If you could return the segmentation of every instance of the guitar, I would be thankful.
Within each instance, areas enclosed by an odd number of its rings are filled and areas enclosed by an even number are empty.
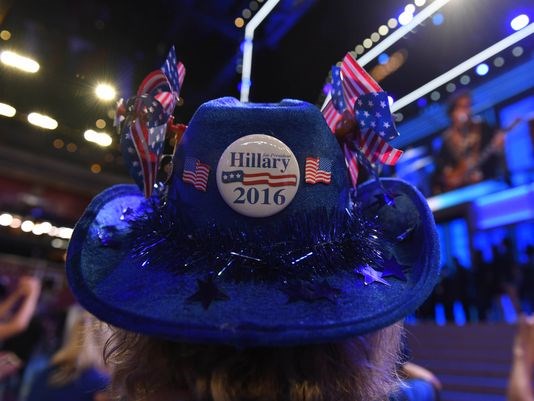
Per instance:
[[[476,183],[482,181],[484,177],[480,168],[490,157],[501,149],[504,144],[504,140],[507,133],[514,129],[523,119],[518,117],[510,125],[503,129],[496,135],[488,146],[481,152],[474,152],[464,155],[455,166],[446,166],[443,170],[443,180],[445,192],[451,190],[467,185]]]

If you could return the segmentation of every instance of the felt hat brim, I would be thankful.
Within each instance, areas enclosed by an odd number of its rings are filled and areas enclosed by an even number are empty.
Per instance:
[[[392,255],[404,269],[405,278],[390,276],[379,282],[365,283],[363,279],[353,272],[341,271],[325,278],[330,286],[340,290],[333,303],[328,300],[312,302],[298,300],[289,302],[286,294],[279,290],[281,283],[251,282],[224,282],[219,285],[226,298],[211,303],[208,308],[190,300],[198,288],[199,273],[178,273],[153,266],[143,267],[133,253],[127,235],[121,235],[129,230],[128,222],[121,219],[125,207],[135,208],[147,201],[135,185],[118,185],[104,191],[93,200],[76,226],[69,245],[67,261],[67,275],[71,288],[82,305],[100,319],[126,330],[178,341],[230,344],[241,346],[285,345],[328,342],[362,334],[390,325],[410,314],[428,297],[437,281],[439,266],[439,245],[433,217],[423,196],[410,184],[394,179],[382,179],[382,185],[394,196],[395,206],[379,205],[370,208],[370,218],[378,218],[388,238],[401,238],[393,242]],[[364,208],[375,203],[382,192],[374,180],[359,186],[357,199]],[[116,234],[112,243],[103,244],[100,233],[104,229],[112,229]],[[408,226],[409,233],[403,237]]]

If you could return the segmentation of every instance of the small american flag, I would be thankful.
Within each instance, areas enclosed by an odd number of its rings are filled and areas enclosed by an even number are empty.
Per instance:
[[[343,60],[341,67],[341,79],[343,103],[340,94],[336,89],[336,81],[340,80],[338,71],[332,70],[333,89],[331,98],[322,110],[323,114],[330,129],[334,132],[337,124],[342,118],[343,111],[347,110],[355,117],[360,129],[360,134],[355,138],[356,146],[371,163],[378,162],[389,165],[395,165],[403,152],[389,145],[388,141],[396,137],[398,133],[394,125],[388,105],[387,96],[373,78],[360,66],[351,54],[347,53]],[[358,154],[344,143],[343,148],[353,185],[356,186],[358,175]],[[347,105],[345,110],[339,110],[343,104]]]
[[[194,186],[194,188],[200,191],[206,191],[210,169],[209,165],[201,162],[197,159],[192,157],[187,157],[185,161],[183,173],[183,181],[190,184]]]
[[[185,67],[181,62],[177,62],[177,58],[175,48],[176,47],[172,46],[168,54],[166,59],[161,68],[161,69],[168,79],[170,83],[172,91],[176,98],[178,98],[184,80],[185,74]]]
[[[223,171],[221,179],[223,183],[241,182],[244,186],[257,185],[267,185],[270,187],[295,186],[297,185],[297,176],[294,174],[277,175],[271,174],[265,171],[256,173],[246,173],[241,170],[236,170],[234,171]]]
[[[308,184],[314,184],[318,183],[331,184],[331,177],[332,161],[329,159],[318,157],[307,157],[305,167],[305,182]]]

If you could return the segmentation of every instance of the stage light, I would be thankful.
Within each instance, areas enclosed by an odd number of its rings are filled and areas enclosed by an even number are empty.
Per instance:
[[[59,231],[58,236],[61,238],[66,239],[70,239],[72,235],[73,230],[72,228],[64,227],[59,227]]]
[[[503,66],[505,61],[504,58],[499,56],[500,57],[496,57],[493,63],[496,67],[501,67]]]
[[[451,93],[455,91],[456,90],[456,86],[455,84],[451,82],[452,83],[448,83],[446,87],[447,92]]]
[[[414,2],[416,6],[421,7],[426,3],[426,0],[415,0],[415,2]]]
[[[99,174],[101,171],[101,166],[99,164],[95,163],[96,164],[92,164],[90,168],[91,172],[95,174]]]
[[[64,248],[65,243],[66,242],[58,238],[54,238],[51,242],[51,245],[53,248],[60,249]]]
[[[372,47],[373,43],[371,39],[367,38],[363,41],[363,46],[368,49]]]
[[[382,53],[382,54],[378,56],[378,60],[379,64],[385,64],[389,61],[389,57],[386,53]]]
[[[381,25],[378,29],[378,33],[382,36],[386,36],[388,34],[389,30],[389,28],[385,25]]]
[[[22,224],[22,220],[18,217],[16,217],[14,216],[10,225],[8,225],[12,228],[20,228],[21,224]]]
[[[110,101],[115,99],[116,95],[116,91],[114,87],[109,84],[105,83],[99,83],[95,88],[95,93],[98,99],[105,101]]]
[[[253,11],[256,11],[257,10],[259,6],[257,2],[255,1],[251,1],[249,4],[249,8]]]
[[[409,14],[410,14],[414,15],[412,14],[414,13],[416,8],[415,7],[413,4],[408,4],[407,6],[406,4],[404,11]]]
[[[375,32],[370,35],[371,40],[376,43],[377,42],[380,40],[380,35],[376,32]]]
[[[512,54],[516,57],[520,57],[523,53],[524,51],[522,47],[521,46],[517,46],[512,49]]]
[[[403,26],[407,25],[408,24],[412,21],[414,15],[406,12],[404,12],[400,14],[398,18],[398,22]]]
[[[361,45],[357,45],[355,49],[356,54],[359,55],[363,54],[365,50],[363,46]]]
[[[54,148],[59,149],[63,148],[64,146],[64,141],[58,138],[54,140],[53,143]]]
[[[58,124],[56,120],[48,116],[39,113],[33,112],[29,114],[28,113],[27,119],[30,123],[41,128],[49,130],[53,130],[57,128]]]
[[[451,0],[435,0],[414,16],[410,17],[411,21],[406,25],[401,27],[386,37],[372,49],[365,54],[358,60],[359,64],[363,67],[398,41],[410,32],[417,26],[430,17],[449,2]],[[393,28],[397,27],[397,20],[393,18],[388,21],[388,26],[393,29]]]
[[[97,132],[91,129],[89,129],[84,132],[84,137],[86,141],[92,142],[102,147],[106,147],[111,145],[112,141],[112,139],[110,135],[104,132]]]
[[[439,100],[441,96],[439,92],[437,91],[433,91],[430,95],[431,100],[433,101],[437,101]]]
[[[96,119],[95,126],[100,129],[104,129],[106,126],[106,121],[102,119],[98,119],[97,121]]]
[[[0,115],[7,117],[11,117],[15,116],[16,112],[16,109],[13,107],[9,105],[4,103],[0,103]]]
[[[470,83],[471,79],[468,75],[463,75],[460,79],[460,83],[463,85],[468,85]]]
[[[252,16],[252,12],[248,9],[244,9],[242,12],[242,14],[243,18],[248,19]]]
[[[243,18],[239,17],[234,20],[235,27],[236,26],[238,28],[242,28],[244,26],[244,22]]]
[[[11,214],[7,213],[4,213],[0,215],[0,226],[8,226],[12,223],[13,219],[13,217]]]
[[[7,30],[2,30],[0,33],[0,39],[4,40],[5,41],[9,40],[11,37],[11,33]]]
[[[245,36],[244,40],[245,44],[243,54],[243,64],[241,82],[242,84],[240,92],[240,98],[241,102],[249,102],[249,95],[251,84],[251,73],[252,63],[253,43],[254,33],[256,29],[267,16],[279,2],[281,0],[268,0],[258,11],[245,27]]]
[[[432,21],[434,25],[438,26],[442,24],[444,21],[444,17],[442,13],[437,13],[432,17]]]
[[[423,97],[417,100],[417,105],[421,108],[425,107],[428,103],[426,99],[426,98]]]
[[[512,34],[473,56],[441,75],[408,94],[395,102],[391,109],[392,112],[397,111],[442,85],[452,80],[461,74],[516,43],[534,33],[534,22],[523,29]],[[432,4],[436,4],[439,0],[435,0]]]
[[[14,52],[10,51],[3,51],[0,55],[0,61],[7,65],[29,73],[36,73],[40,67],[39,63],[32,59],[18,54]]]
[[[528,15],[524,14],[520,14],[511,20],[510,25],[513,30],[518,31],[522,29],[528,25],[530,21]]]
[[[20,229],[24,232],[30,232],[33,230],[34,226],[34,222],[33,222],[29,220],[24,220],[26,221],[23,221],[20,227]]]
[[[66,148],[68,152],[73,153],[77,151],[77,145],[74,143],[72,142],[67,144]]]
[[[475,71],[479,76],[483,76],[487,74],[489,71],[489,67],[487,64],[483,63],[481,64],[480,64],[476,67]]]

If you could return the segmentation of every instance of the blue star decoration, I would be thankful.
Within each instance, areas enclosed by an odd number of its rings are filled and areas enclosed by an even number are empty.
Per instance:
[[[225,301],[230,299],[229,296],[222,292],[213,281],[213,279],[211,276],[204,280],[197,278],[197,290],[194,294],[187,298],[187,301],[192,302],[200,302],[205,310],[208,309],[212,302],[219,301]]]
[[[392,276],[397,278],[403,281],[408,281],[402,269],[407,269],[409,266],[400,265],[394,256],[392,256],[388,259],[384,259],[382,267],[382,277],[388,277]]]
[[[378,282],[389,286],[390,285],[387,281],[383,279],[383,273],[374,269],[371,266],[365,265],[355,269],[355,273],[362,275],[366,286],[374,282]]]
[[[289,283],[281,289],[288,297],[287,303],[291,303],[301,301],[312,303],[316,301],[325,300],[335,304],[337,296],[341,293],[340,289],[331,286],[326,279],[320,282],[296,281]]]

